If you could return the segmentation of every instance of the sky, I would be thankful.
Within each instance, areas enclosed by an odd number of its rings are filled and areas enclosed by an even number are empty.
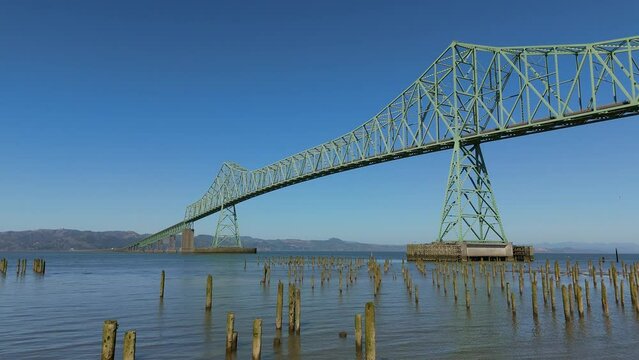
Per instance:
[[[389,1],[359,0],[291,1],[35,0],[0,0],[0,231],[54,228],[156,232],[183,219],[185,207],[203,196],[224,161],[233,161],[253,170],[346,133],[366,121],[417,78],[453,40],[499,46],[594,42],[639,34],[636,24],[639,2],[631,1],[603,13],[599,1]],[[638,116],[585,126],[488,143],[482,146],[507,237],[513,242],[531,244],[558,241],[599,242],[633,242],[639,239],[636,223],[639,199],[639,160],[634,144],[639,127]],[[260,238],[341,239],[362,242],[396,244],[433,241],[437,235],[451,152],[444,151],[358,169],[280,189],[236,205],[241,234]],[[217,214],[196,222],[195,233],[214,233]]]

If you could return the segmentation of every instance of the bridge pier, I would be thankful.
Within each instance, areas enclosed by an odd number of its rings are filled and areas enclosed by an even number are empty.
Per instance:
[[[515,246],[507,241],[484,159],[479,143],[462,144],[458,135],[454,144],[441,219],[439,234],[435,242],[428,244],[408,244],[407,249],[407,260],[412,261],[471,261],[475,260],[518,261],[533,260],[533,249],[529,246]]]
[[[194,243],[194,230],[189,228],[182,230],[182,237],[181,252],[184,253],[193,252],[195,248]]]
[[[463,145],[458,139],[454,145],[446,191],[445,198],[442,210],[440,228],[437,240],[442,241],[473,242],[488,242],[507,243],[507,239],[505,234],[486,166],[479,143],[467,144]]]
[[[219,216],[215,234],[212,245],[213,248],[230,247],[236,247],[241,248],[242,246],[239,233],[239,228],[237,220],[237,215],[235,205],[225,207],[222,205]]]

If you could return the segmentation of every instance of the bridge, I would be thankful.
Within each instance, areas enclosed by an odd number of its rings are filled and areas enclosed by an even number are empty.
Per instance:
[[[174,245],[177,234],[182,233],[182,247],[193,247],[193,223],[217,212],[219,217],[212,247],[241,246],[235,206],[241,202],[271,191],[313,179],[357,168],[432,152],[452,149],[452,158],[436,241],[444,242],[508,243],[481,150],[481,143],[637,115],[639,111],[639,36],[620,39],[584,44],[513,47],[496,47],[458,42],[452,42],[417,79],[372,118],[348,133],[259,169],[250,170],[231,162],[224,163],[210,187],[201,198],[187,207],[183,220],[128,247],[132,251],[156,247],[168,238]]]

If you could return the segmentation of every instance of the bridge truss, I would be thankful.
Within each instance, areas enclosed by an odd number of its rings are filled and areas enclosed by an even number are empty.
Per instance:
[[[256,170],[248,170],[234,163],[224,163],[209,189],[201,198],[187,207],[183,221],[131,245],[128,249],[141,249],[193,226],[194,222],[222,210],[233,208],[234,230],[229,237],[239,246],[235,205],[250,198],[284,187],[327,175],[374,164],[452,148],[453,154],[437,240],[443,241],[507,242],[480,147],[480,143],[636,115],[639,111],[639,36],[588,44],[511,47],[493,47],[453,41],[425,72],[389,104],[369,120],[349,133]]]

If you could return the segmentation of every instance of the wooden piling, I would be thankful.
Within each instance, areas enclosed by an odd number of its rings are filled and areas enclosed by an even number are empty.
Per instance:
[[[160,290],[160,297],[162,300],[164,296],[165,280],[165,272],[163,269],[161,273]]]
[[[625,307],[624,298],[624,279],[620,280],[620,287],[619,296],[620,302],[622,307]]]
[[[210,273],[207,277],[206,294],[206,303],[205,308],[207,311],[211,310],[212,304],[212,291],[213,289],[212,276]]]
[[[554,313],[556,311],[555,292],[555,288],[553,284],[549,284],[548,286],[550,299],[551,299],[551,309]]]
[[[365,338],[366,360],[375,360],[376,358],[375,320],[375,307],[373,302],[367,302],[365,308]]]
[[[581,286],[577,285],[576,284],[575,291],[576,289],[577,302],[577,306],[580,319],[584,317],[584,310],[583,301],[582,290]]]
[[[561,286],[562,291],[563,309],[564,311],[565,321],[568,322],[571,320],[571,316],[568,291],[567,292],[567,287],[564,285]]]
[[[587,308],[590,308],[590,293],[589,284],[587,279],[584,279],[584,284],[586,299]]]
[[[123,354],[123,360],[135,360],[136,344],[136,330],[130,330],[125,333],[124,337]]]
[[[533,281],[531,285],[532,308],[533,315],[533,318],[537,319],[538,315],[538,311],[537,296],[537,286],[536,281]]]
[[[469,310],[470,310],[471,306],[470,301],[470,292],[468,288],[466,288],[465,291],[465,297],[466,309]]]
[[[276,330],[281,330],[282,326],[282,322],[283,302],[283,283],[280,281],[278,281],[277,299],[276,302]]]
[[[573,296],[574,292],[573,285],[572,283],[568,285],[567,290],[568,288],[569,306],[569,310],[571,314],[572,315],[574,311]]]
[[[601,296],[602,308],[604,316],[608,316],[608,306],[606,290],[605,284],[602,278],[601,283]]]
[[[227,315],[227,321],[226,328],[227,332],[226,347],[226,351],[228,352],[232,352],[234,347],[234,313],[232,312],[228,312]]]
[[[359,313],[355,315],[355,344],[356,350],[357,352],[361,352],[362,346],[362,324],[361,313],[360,315]]]
[[[295,285],[290,283],[289,282],[288,291],[288,318],[289,332],[293,332],[295,328]]]
[[[102,345],[101,360],[114,360],[116,340],[118,324],[116,320],[105,320],[103,326],[102,341]]]
[[[262,320],[258,318],[254,320],[253,325],[252,351],[252,360],[260,360],[261,358],[262,323]]]
[[[301,292],[299,288],[296,288],[295,293],[295,331],[296,333],[300,333],[301,320]]]
[[[516,313],[516,309],[515,298],[514,292],[512,292],[510,293],[511,303],[511,310],[513,315],[517,314]]]
[[[542,295],[545,307],[547,304],[547,277],[542,270],[541,274],[542,290]]]

